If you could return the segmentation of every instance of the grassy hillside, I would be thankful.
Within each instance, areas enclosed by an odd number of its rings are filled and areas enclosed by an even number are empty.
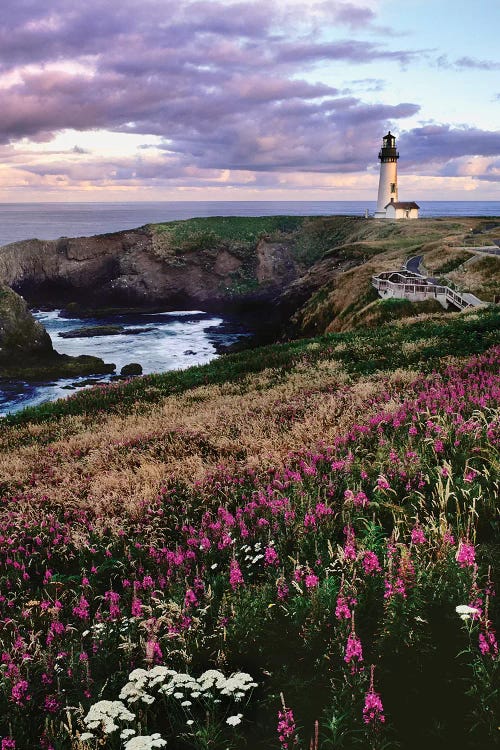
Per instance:
[[[412,255],[423,255],[423,264],[427,271],[460,290],[472,292],[487,302],[492,302],[500,287],[500,257],[481,257],[463,247],[490,244],[498,233],[496,220],[487,221],[469,217],[462,219],[421,219],[416,222],[392,222],[368,220],[356,217],[214,217],[174,222],[148,227],[153,234],[155,253],[162,258],[181,258],[189,253],[228,251],[243,261],[243,267],[238,272],[234,287],[235,294],[258,290],[256,249],[261,241],[279,243],[287,248],[303,273],[317,274],[294,316],[295,331],[303,336],[330,331],[347,331],[362,325],[377,325],[385,319],[384,307],[379,307],[378,298],[371,286],[371,276],[383,270],[398,269]],[[413,316],[416,310],[429,311],[429,303],[412,309],[402,307],[397,311],[400,317]],[[294,291],[282,290],[293,298]]]
[[[426,313],[422,318],[266,347],[221,358],[205,366],[95,389],[3,420],[0,441],[1,530],[0,619],[0,735],[21,750],[36,747],[75,750],[166,747],[210,749],[305,750],[316,733],[318,749],[456,747],[473,750],[494,746],[498,721],[498,649],[493,625],[498,611],[492,583],[498,560],[498,408],[500,349],[500,310],[458,314]]]

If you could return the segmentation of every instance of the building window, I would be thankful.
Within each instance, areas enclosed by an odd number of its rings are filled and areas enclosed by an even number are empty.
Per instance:
[[[396,193],[396,183],[391,183],[390,186],[391,193]]]

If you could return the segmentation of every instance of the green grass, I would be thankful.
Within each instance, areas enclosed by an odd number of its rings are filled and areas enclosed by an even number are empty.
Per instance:
[[[149,226],[158,235],[165,235],[172,250],[177,254],[182,254],[198,250],[208,250],[225,245],[233,251],[242,251],[253,249],[260,239],[264,237],[276,240],[282,236],[292,234],[300,229],[306,217],[280,216],[269,216],[267,217],[218,217],[196,218],[183,221],[177,221]]]
[[[287,371],[301,363],[313,364],[324,359],[337,359],[352,376],[387,371],[402,367],[413,367],[425,372],[439,369],[442,359],[449,356],[468,356],[480,353],[489,347],[500,344],[500,309],[490,308],[467,315],[441,315],[408,325],[387,324],[375,329],[364,329],[271,345],[224,356],[205,365],[192,367],[186,370],[145,376],[126,383],[121,383],[80,392],[70,398],[27,409],[4,418],[2,424],[9,425],[46,422],[69,415],[91,415],[103,411],[127,412],[140,408],[141,404],[154,403],[169,395],[181,393],[199,386],[232,382],[267,369]]]
[[[454,258],[449,260],[437,268],[434,269],[433,273],[434,275],[450,273],[460,267],[461,265],[472,257],[470,253],[464,252]]]

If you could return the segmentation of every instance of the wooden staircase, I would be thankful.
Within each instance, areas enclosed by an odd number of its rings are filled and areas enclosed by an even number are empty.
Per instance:
[[[479,307],[486,304],[470,293],[459,293],[446,286],[438,285],[432,280],[420,274],[403,269],[399,271],[392,271],[384,272],[372,277],[372,284],[382,298],[388,298],[407,299],[414,302],[435,299],[445,308],[451,305],[460,310],[471,307]]]

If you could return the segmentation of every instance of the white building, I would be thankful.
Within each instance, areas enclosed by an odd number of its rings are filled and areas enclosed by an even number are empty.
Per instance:
[[[382,147],[379,153],[380,167],[379,186],[378,190],[377,207],[374,216],[376,218],[399,219],[414,219],[418,218],[419,206],[414,202],[398,202],[398,193],[397,164],[399,157],[399,153],[396,147],[396,137],[389,132],[383,138]]]
[[[379,186],[378,191],[377,208],[374,214],[375,218],[385,218],[386,214],[386,205],[393,200],[397,202],[398,198],[397,171],[397,160],[400,158],[396,148],[396,138],[389,131],[387,135],[383,137],[383,142],[382,147],[379,153],[379,158],[381,163],[380,168]]]
[[[385,207],[385,218],[390,219],[417,219],[419,215],[419,207],[417,203],[413,202],[398,202],[390,201]]]

